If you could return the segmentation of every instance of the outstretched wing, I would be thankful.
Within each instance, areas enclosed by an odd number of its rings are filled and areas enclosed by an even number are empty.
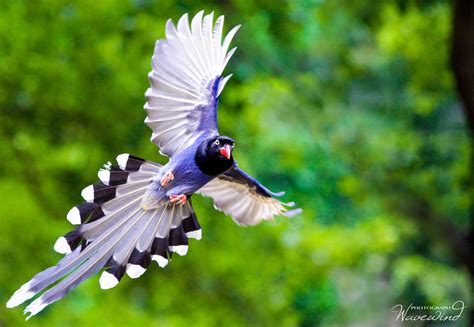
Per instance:
[[[144,107],[147,113],[146,123],[153,131],[151,141],[158,145],[162,154],[171,156],[190,145],[202,134],[217,135],[217,99],[231,75],[221,77],[222,72],[236,48],[228,50],[230,42],[240,26],[234,27],[227,35],[222,43],[222,32],[224,17],[220,15],[213,26],[213,13],[203,17],[203,10],[192,19],[190,28],[187,14],[183,15],[179,20],[176,27],[170,19],[166,25],[166,39],[157,40],[152,61],[152,71],[148,74],[151,86],[145,93],[147,101]]]
[[[255,179],[247,174],[235,166],[228,171],[210,182],[200,189],[198,193],[212,198],[217,209],[231,216],[236,223],[240,225],[256,225],[262,220],[271,220],[276,215],[284,215],[289,217],[301,213],[302,209],[295,209],[290,211],[285,207],[293,207],[295,203],[284,203],[275,198],[284,195],[284,192],[274,193],[270,191],[261,184]]]

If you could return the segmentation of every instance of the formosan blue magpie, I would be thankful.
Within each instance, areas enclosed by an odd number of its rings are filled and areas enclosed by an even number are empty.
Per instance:
[[[201,230],[190,200],[191,195],[198,193],[212,198],[216,208],[231,216],[236,223],[242,225],[255,225],[276,215],[290,216],[300,213],[301,209],[287,210],[293,203],[283,203],[275,198],[284,193],[273,193],[239,168],[233,158],[234,139],[218,134],[217,111],[218,98],[231,75],[222,76],[223,70],[236,49],[228,50],[231,41],[240,26],[233,27],[222,40],[224,17],[220,15],[214,23],[213,13],[203,17],[202,10],[189,23],[187,13],[181,17],[176,26],[169,19],[166,25],[166,39],[157,40],[152,61],[152,70],[149,74],[150,87],[145,94],[147,101],[144,107],[147,114],[145,122],[152,130],[151,139],[170,160],[165,166],[127,154],[118,155],[116,165],[107,164],[97,173],[100,181],[85,188],[81,194],[85,201],[69,210],[67,218],[76,228],[58,239],[53,248],[66,256],[57,264],[37,274],[10,298],[6,307],[15,307],[42,292],[24,311],[28,318],[38,313],[47,306],[65,296],[67,292],[92,275],[103,270],[100,280],[100,288],[107,289],[116,286],[125,273],[132,278],[137,278],[143,274],[153,260],[161,267],[166,266],[172,253],[184,255],[188,252],[188,238],[201,239]]]

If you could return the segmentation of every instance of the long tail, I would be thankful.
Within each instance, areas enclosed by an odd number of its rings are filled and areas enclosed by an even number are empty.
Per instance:
[[[183,206],[169,203],[159,208],[145,211],[141,208],[140,203],[148,185],[160,170],[161,165],[127,154],[117,156],[118,166],[107,165],[97,173],[101,181],[85,188],[81,194],[86,202],[72,208],[67,215],[67,219],[78,227],[56,240],[54,250],[65,255],[56,266],[51,267],[37,274],[12,295],[6,306],[10,308],[17,306],[43,291],[40,296],[27,306],[23,313],[28,314],[27,320],[50,304],[62,298],[73,288],[92,275],[105,268],[99,280],[101,288],[108,289],[116,286],[125,273],[131,278],[137,278],[143,274],[152,261],[156,261],[160,267],[165,267],[174,251],[180,255],[186,255],[188,247],[188,238],[201,239],[201,229],[190,201]]]

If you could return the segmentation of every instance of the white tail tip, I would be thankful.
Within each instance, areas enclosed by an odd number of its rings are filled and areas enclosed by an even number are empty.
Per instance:
[[[93,202],[94,200],[94,187],[93,185],[89,185],[81,191],[81,196],[88,202]]]
[[[81,218],[79,210],[77,207],[73,207],[68,213],[67,215],[67,219],[70,223],[74,225],[78,225],[81,224]]]
[[[188,238],[192,238],[198,240],[200,240],[202,237],[202,230],[200,229],[198,230],[197,230],[186,233],[186,235]]]
[[[146,269],[139,265],[133,264],[127,264],[127,267],[126,272],[129,277],[133,279],[139,278],[146,270]]]
[[[180,245],[176,246],[169,246],[170,251],[174,252],[181,256],[183,256],[187,254],[188,250],[188,246],[186,245]]]
[[[104,271],[101,275],[99,282],[100,284],[101,289],[109,289],[115,287],[119,282],[119,280],[112,274],[106,271]]]
[[[17,306],[33,297],[36,293],[35,292],[30,290],[30,282],[28,282],[20,287],[11,297],[8,301],[6,305],[7,308],[12,308]]]
[[[122,170],[125,170],[126,166],[129,156],[129,154],[125,153],[123,154],[121,154],[116,157],[117,162],[119,166]]]
[[[67,254],[71,253],[71,249],[65,237],[62,237],[58,238],[54,245],[54,250],[59,253],[62,254]]]
[[[159,255],[152,255],[151,260],[156,261],[161,268],[164,268],[168,263],[168,259],[165,258]]]
[[[43,302],[40,297],[25,308],[24,313],[25,314],[29,313],[29,316],[25,319],[28,320],[33,316],[37,314],[44,309],[47,305],[47,303]]]
[[[106,184],[104,185],[109,185],[110,179],[110,171],[108,170],[102,169],[98,171],[98,176],[102,183]]]

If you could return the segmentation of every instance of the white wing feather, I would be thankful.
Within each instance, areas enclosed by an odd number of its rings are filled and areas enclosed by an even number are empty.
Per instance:
[[[166,39],[157,41],[152,59],[152,71],[148,74],[151,86],[145,93],[147,101],[144,107],[147,112],[145,123],[153,130],[151,140],[160,147],[160,153],[171,156],[192,144],[196,139],[205,134],[217,135],[217,99],[231,75],[220,77],[235,48],[228,52],[229,45],[240,25],[233,28],[227,35],[222,44],[222,35],[224,16],[219,16],[213,25],[213,13],[203,17],[203,10],[193,17],[190,27],[187,13],[179,19],[176,27],[170,19],[166,25]]]
[[[268,190],[256,180],[249,176],[238,168],[232,168],[229,172],[224,174],[213,180],[201,188],[198,193],[212,198],[216,209],[230,215],[235,222],[240,225],[255,225],[259,223],[263,220],[272,220],[274,216],[283,215],[290,217],[301,213],[302,209],[296,209],[288,211],[287,207],[293,207],[295,203],[284,203],[273,197],[283,195],[283,192],[278,194],[273,193]]]

